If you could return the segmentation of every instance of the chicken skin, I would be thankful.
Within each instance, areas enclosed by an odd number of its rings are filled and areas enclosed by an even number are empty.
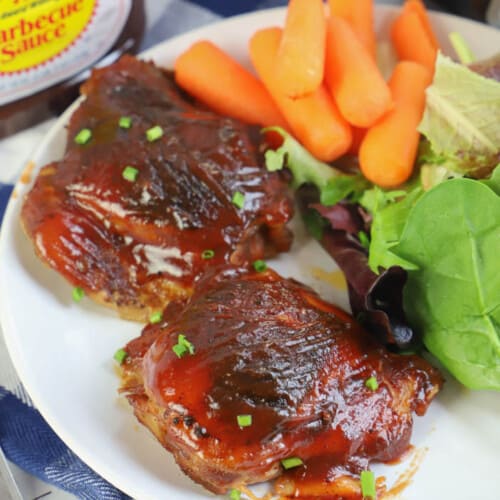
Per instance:
[[[414,414],[423,415],[442,384],[441,374],[418,356],[402,356],[390,353],[365,332],[347,313],[324,301],[309,288],[292,279],[284,279],[272,270],[258,273],[237,269],[224,269],[203,277],[190,300],[172,303],[167,307],[160,323],[147,326],[140,337],[125,346],[128,356],[123,364],[122,392],[126,395],[137,417],[174,456],[180,467],[195,481],[216,493],[277,477],[283,473],[288,458],[300,459],[288,480],[280,485],[283,495],[297,496],[301,486],[330,485],[330,491],[340,491],[344,497],[359,498],[359,482],[353,479],[373,461],[392,461],[408,449]]]
[[[259,132],[235,120],[222,117],[198,107],[178,89],[171,76],[151,64],[126,55],[120,61],[106,68],[96,70],[82,88],[85,98],[72,116],[68,128],[67,148],[63,158],[42,168],[23,206],[21,218],[24,229],[42,260],[97,301],[117,309],[122,317],[145,321],[154,312],[162,309],[170,300],[188,297],[192,292],[193,284],[208,267],[225,263],[244,265],[289,249],[292,233],[284,226],[292,216],[293,208],[286,181],[280,174],[267,172],[262,159]]]

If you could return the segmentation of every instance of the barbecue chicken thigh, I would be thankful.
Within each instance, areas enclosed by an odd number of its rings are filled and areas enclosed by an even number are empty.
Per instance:
[[[191,299],[172,303],[166,309],[161,323],[147,326],[140,337],[125,346],[128,356],[123,364],[122,392],[126,395],[137,417],[174,456],[181,468],[194,480],[215,493],[276,477],[284,471],[282,460],[289,458],[300,459],[289,481],[281,483],[282,494],[299,495],[302,485],[309,491],[336,491],[346,495],[359,493],[359,473],[372,461],[391,461],[408,449],[414,413],[422,415],[439,389],[442,377],[426,361],[416,356],[401,356],[390,353],[361,329],[349,315],[323,300],[308,287],[270,271],[255,273],[239,269],[226,269],[206,276],[199,282]],[[311,498],[321,498],[316,492]]]
[[[285,225],[292,215],[293,208],[286,182],[279,174],[267,172],[259,150],[259,132],[235,120],[222,117],[198,107],[186,98],[176,86],[171,76],[151,64],[125,55],[120,61],[106,68],[94,71],[82,88],[85,98],[73,114],[68,125],[67,148],[63,158],[42,168],[22,208],[22,225],[41,259],[97,301],[116,308],[124,318],[146,320],[152,312],[161,310],[170,300],[190,296],[194,282],[207,268],[224,263],[243,265],[288,249],[291,242],[291,234]]]

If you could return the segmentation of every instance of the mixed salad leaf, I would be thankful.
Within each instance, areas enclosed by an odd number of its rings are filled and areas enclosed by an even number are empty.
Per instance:
[[[408,282],[404,292],[404,309],[414,327],[423,334],[423,340],[427,348],[465,385],[472,388],[500,389],[500,272],[498,254],[500,247],[500,196],[486,184],[469,179],[461,178],[444,182],[424,194],[409,212],[399,243],[393,249],[395,254],[412,263],[413,268],[408,274]]]
[[[353,175],[347,174],[325,163],[318,160],[310,153],[290,134],[280,127],[269,127],[262,130],[264,133],[273,132],[281,136],[282,144],[276,150],[268,149],[265,154],[266,167],[270,171],[276,171],[287,167],[293,175],[292,186],[295,190],[305,184],[313,184],[319,191],[321,204],[328,206],[336,204],[343,199],[357,197],[369,186],[369,182],[359,173]]]
[[[426,108],[419,129],[430,143],[431,149],[439,159],[439,164],[452,171],[476,177],[487,175],[500,161],[500,84],[494,80],[481,75],[439,53],[433,83],[426,91]]]
[[[392,266],[378,274],[372,271],[368,265],[368,246],[369,218],[367,213],[357,201],[363,192],[368,197],[370,184],[359,175],[346,174],[315,159],[294,139],[282,129],[272,128],[284,139],[279,149],[266,151],[266,164],[268,169],[274,171],[287,167],[292,173],[292,185],[297,191],[297,199],[305,222],[311,235],[316,238],[337,263],[345,275],[348,286],[350,303],[353,314],[362,323],[384,344],[393,350],[405,350],[417,348],[420,342],[407,322],[403,308],[403,288],[406,281],[406,272],[401,266]],[[399,193],[394,192],[383,196],[388,200]],[[323,172],[327,173],[326,180],[321,177]]]
[[[265,156],[271,169],[287,167],[292,171],[294,188],[312,183],[319,191],[299,189],[298,196],[306,218],[320,242],[336,261],[347,277],[352,312],[388,347],[398,350],[418,347],[419,339],[459,381],[471,388],[500,390],[500,275],[497,254],[500,246],[500,82],[482,76],[439,54],[433,84],[427,89],[427,106],[419,129],[423,135],[417,161],[417,172],[411,180],[394,190],[387,191],[309,158],[302,146],[281,129],[273,129],[284,138],[281,147]]]
[[[359,204],[342,202],[330,207],[325,207],[319,204],[306,204],[310,207],[316,209],[328,223],[323,230],[320,241],[323,247],[334,259],[346,277],[352,314],[382,343],[391,349],[406,350],[418,348],[419,340],[408,323],[403,308],[403,289],[407,279],[407,272],[401,266],[392,266],[378,274],[374,273],[368,266],[368,253],[361,235],[366,234],[367,224],[366,214]],[[306,199],[305,189],[297,194],[303,205]]]

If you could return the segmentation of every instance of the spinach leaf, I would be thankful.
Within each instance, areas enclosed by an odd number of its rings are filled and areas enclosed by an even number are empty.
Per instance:
[[[411,324],[422,333],[425,345],[463,385],[476,389],[500,389],[500,198],[487,184],[469,179],[462,178],[449,180],[424,193],[411,209],[399,242],[391,250],[400,257],[413,263],[416,269],[409,271],[404,294],[404,307]]]
[[[484,183],[484,184],[491,188],[496,194],[500,196],[500,163],[495,169],[492,174],[488,179],[484,179],[480,181]]]
[[[394,253],[392,249],[399,241],[400,236],[406,223],[408,215],[410,211],[423,192],[421,188],[418,187],[411,190],[401,199],[397,201],[380,203],[371,207],[370,211],[373,216],[373,220],[371,228],[371,243],[369,249],[369,267],[373,272],[378,273],[380,268],[387,269],[393,266],[399,266],[405,269],[411,269],[415,268],[414,264]],[[361,200],[362,205],[367,207],[365,195],[365,200]]]

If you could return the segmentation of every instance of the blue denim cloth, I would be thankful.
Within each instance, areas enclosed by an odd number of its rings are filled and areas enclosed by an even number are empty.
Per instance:
[[[3,217],[4,212],[6,208],[13,186],[6,184],[0,183],[0,224]]]
[[[37,410],[27,405],[10,392],[0,386],[0,444],[6,456],[20,467],[42,480],[63,489],[79,498],[92,500],[96,499],[115,500],[129,499],[129,497],[117,489],[99,476],[75,455],[51,429]]]
[[[222,16],[231,16],[250,11],[266,8],[279,6],[288,4],[288,0],[239,0],[235,1],[219,0],[192,0],[192,2],[208,9]]]

